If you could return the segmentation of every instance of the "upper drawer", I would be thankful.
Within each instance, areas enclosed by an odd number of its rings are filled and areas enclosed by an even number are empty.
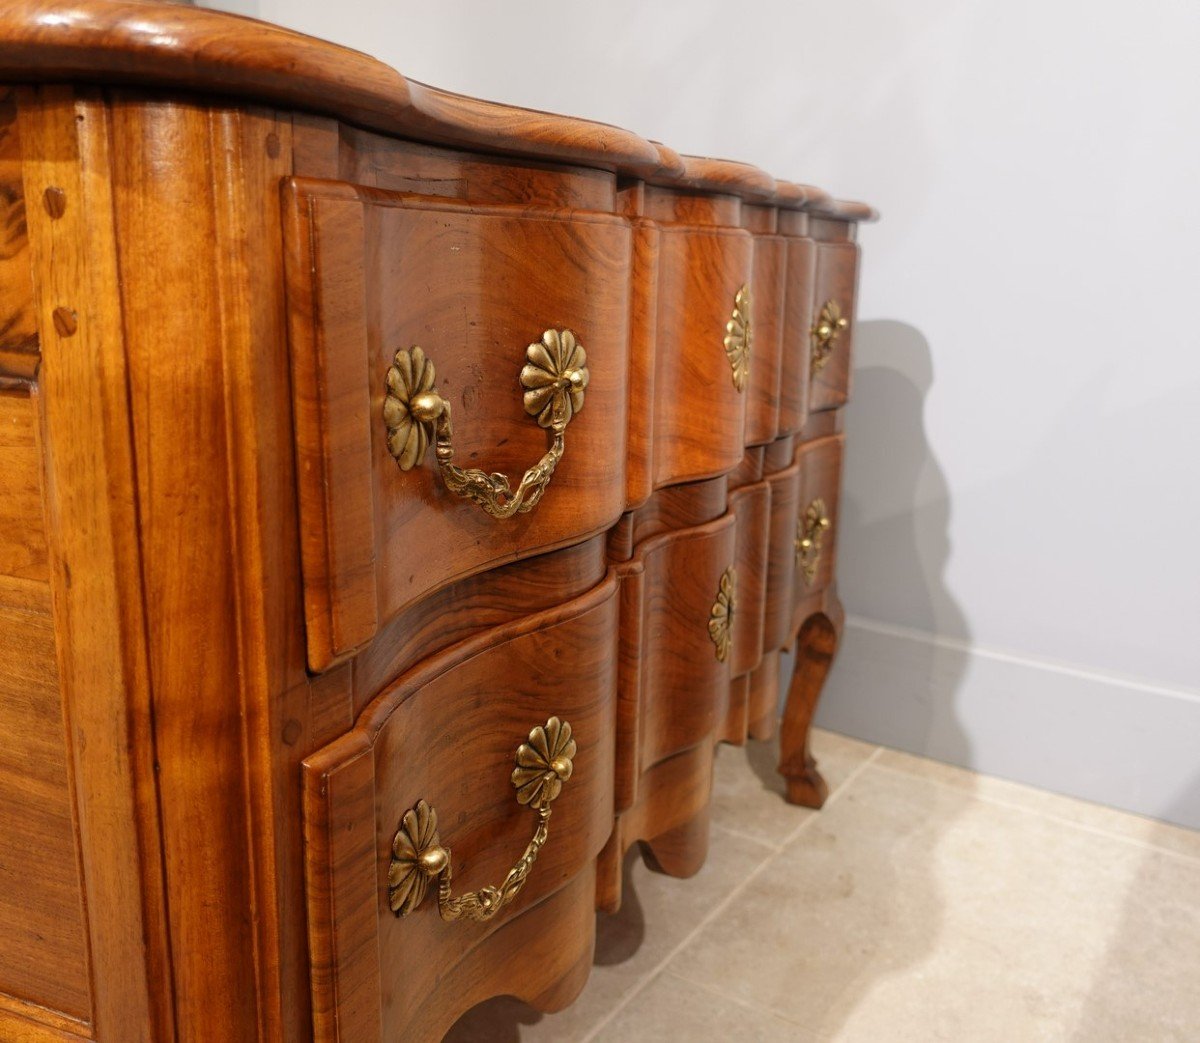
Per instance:
[[[743,457],[747,387],[753,367],[749,296],[753,269],[753,238],[749,232],[734,228],[663,225],[660,242],[654,388],[654,486],[659,487],[713,477],[736,467]]]
[[[286,259],[309,666],[320,671],[366,644],[383,621],[418,598],[463,576],[585,538],[612,525],[624,507],[631,229],[623,219],[609,215],[514,206],[486,206],[295,178],[285,185]],[[500,513],[511,507],[525,472],[535,466],[522,512],[496,518],[469,497],[488,499]],[[556,446],[553,402],[566,406],[558,463],[545,454]],[[400,351],[410,352],[408,363],[389,375]],[[440,468],[448,446],[457,472]],[[427,366],[414,373],[420,347]],[[511,481],[507,494],[495,473]]]
[[[809,412],[838,408],[847,402],[852,368],[851,352],[854,330],[859,248],[854,242],[822,242],[817,245],[817,260],[811,332],[810,381]]]

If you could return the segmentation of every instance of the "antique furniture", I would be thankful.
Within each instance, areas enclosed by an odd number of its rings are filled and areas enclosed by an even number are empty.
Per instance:
[[[792,801],[819,806],[825,789],[805,745],[809,720],[841,626],[832,573],[858,251],[854,227],[874,213],[739,163],[688,158],[615,128],[479,102],[412,83],[367,57],[266,25],[202,10],[126,0],[17,0],[0,13],[0,203],[0,865],[0,1039],[430,1041],[478,1000],[510,992],[545,1010],[568,1004],[589,973],[596,911],[620,903],[622,853],[637,842],[663,872],[687,877],[705,858],[714,743],[768,737],[776,724],[780,651],[796,644],[798,660],[783,722],[781,765]]]

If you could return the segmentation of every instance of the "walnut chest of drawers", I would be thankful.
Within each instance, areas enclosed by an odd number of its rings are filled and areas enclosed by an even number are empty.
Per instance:
[[[0,710],[0,1040],[436,1040],[477,1001],[510,992],[547,1011],[571,1002],[591,966],[596,912],[620,905],[622,855],[636,843],[661,871],[686,878],[705,861],[714,743],[770,738],[778,720],[780,652],[797,649],[783,722],[781,766],[792,801],[819,806],[825,789],[806,747],[809,720],[842,623],[834,582],[840,470],[858,262],[855,227],[874,212],[740,163],[686,157],[612,127],[473,101],[410,82],[367,57],[269,26],[206,11],[119,0],[8,3],[0,18]]]

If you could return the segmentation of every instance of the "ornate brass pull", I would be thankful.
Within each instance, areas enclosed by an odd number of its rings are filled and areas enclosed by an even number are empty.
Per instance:
[[[751,302],[749,287],[744,285],[736,292],[733,312],[726,328],[724,343],[727,358],[731,367],[733,384],[739,392],[744,390],[748,381],[752,340]]]
[[[435,390],[435,368],[420,347],[397,351],[386,375],[387,394],[383,409],[389,451],[404,472],[421,461],[431,440],[435,442],[435,453],[446,487],[456,495],[472,500],[494,517],[503,519],[532,510],[542,497],[563,454],[565,430],[575,413],[582,409],[589,376],[585,352],[572,330],[545,330],[540,341],[529,345],[520,377],[526,412],[552,433],[549,451],[525,473],[514,492],[506,475],[454,465],[449,402]]]
[[[716,659],[723,663],[728,657],[732,641],[732,626],[736,605],[736,569],[731,565],[725,570],[720,579],[717,597],[710,610],[708,625],[709,636],[715,647]]]
[[[811,373],[815,376],[826,365],[840,335],[849,326],[849,319],[842,315],[841,307],[834,298],[825,302],[811,331],[812,354],[811,359]]]
[[[519,859],[499,886],[490,886],[452,898],[451,893],[452,868],[450,850],[442,846],[438,832],[436,811],[423,800],[405,814],[393,841],[388,878],[389,906],[397,917],[405,917],[422,903],[431,881],[436,877],[438,909],[443,920],[489,921],[511,902],[521,890],[547,837],[552,802],[559,796],[563,783],[571,777],[577,748],[570,724],[552,716],[545,725],[532,729],[528,741],[519,747],[511,780],[519,804],[530,807],[536,814],[535,832]]]
[[[802,518],[798,519],[795,541],[796,560],[802,571],[806,586],[811,585],[815,577],[820,558],[823,535],[831,526],[825,502],[822,498],[816,498],[809,504]]]

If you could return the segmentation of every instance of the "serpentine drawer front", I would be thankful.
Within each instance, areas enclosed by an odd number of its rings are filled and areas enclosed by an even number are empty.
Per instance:
[[[855,301],[859,250],[855,243],[829,242],[819,244],[811,327],[810,384],[810,410],[814,412],[841,407],[847,401],[851,369],[852,319]]]
[[[479,1002],[508,995],[548,1013],[574,1001],[593,966],[597,910],[619,908],[630,849],[675,878],[696,874],[708,853],[715,744],[771,739],[777,727],[788,800],[819,808],[827,791],[807,744],[814,710],[843,627],[836,577],[844,409],[852,373],[860,226],[874,211],[737,161],[686,156],[620,128],[465,98],[412,82],[367,56],[249,19],[157,0],[13,0],[0,11],[0,585],[0,1040],[119,1043],[436,1043]],[[785,652],[797,668],[781,692]]]
[[[627,223],[610,214],[481,205],[297,179],[287,187],[288,283],[298,458],[302,472],[321,479],[301,486],[302,543],[310,667],[321,671],[369,641],[381,622],[434,589],[488,566],[583,538],[612,524],[623,510],[631,234]],[[512,489],[490,497],[492,511],[503,511],[525,472],[546,456],[554,399],[554,383],[572,375],[584,386],[556,392],[568,411],[561,459],[524,511],[500,518],[439,475],[439,439],[453,451],[453,464],[510,476]],[[415,399],[433,396],[436,415],[421,420]]]
[[[564,895],[552,915],[538,905],[584,871],[604,846],[612,824],[616,681],[616,580],[562,607],[483,634],[402,677],[369,706],[351,732],[309,757],[304,765],[308,908],[318,1034],[357,1041],[440,1038],[447,1003],[468,1004],[474,966],[510,967],[508,989],[529,988],[523,970],[533,954],[523,946],[516,954],[506,925],[527,910],[554,939],[564,903],[584,905],[584,935],[562,940],[537,971],[545,987],[591,947],[593,896]],[[545,840],[510,904],[488,896],[500,908],[437,913],[440,876],[447,878],[447,899],[501,885],[526,850],[537,818],[535,806],[553,793]],[[514,780],[534,791],[514,793]],[[520,932],[537,931],[531,920]]]

